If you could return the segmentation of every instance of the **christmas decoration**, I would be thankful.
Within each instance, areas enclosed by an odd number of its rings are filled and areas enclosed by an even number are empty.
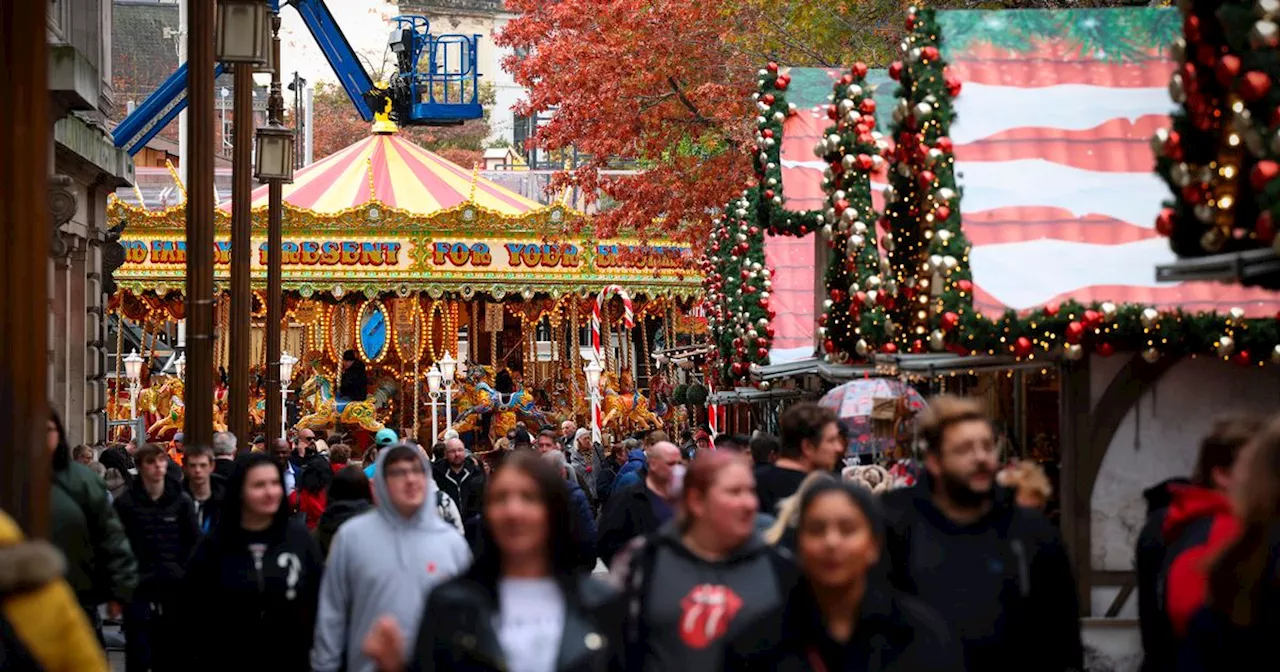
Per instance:
[[[1168,183],[1173,196],[1157,219],[1156,230],[1170,238],[1172,249],[1182,258],[1270,246],[1274,240],[1274,219],[1280,212],[1280,166],[1275,160],[1280,151],[1276,134],[1280,127],[1280,89],[1271,83],[1280,65],[1276,47],[1280,34],[1280,5],[1270,0],[1234,0],[1226,2],[1187,1],[1178,3],[1185,35],[1175,39],[1172,54],[1180,64],[1170,78],[1169,93],[1179,108],[1172,115],[1170,128],[1157,130],[1151,141],[1157,171]],[[1273,279],[1262,284],[1280,287],[1280,281]]]
[[[830,166],[824,185],[828,197],[821,230],[832,250],[825,276],[828,297],[823,301],[824,311],[819,321],[819,331],[826,359],[841,364],[853,358],[865,358],[884,337],[885,299],[888,295],[882,279],[888,268],[879,251],[875,227],[877,216],[872,205],[870,180],[873,169],[882,162],[876,133],[875,104],[865,80],[868,69],[864,63],[857,63],[835,82],[827,115],[835,121],[826,131],[825,138],[815,149],[815,154]]]
[[[803,236],[831,224],[820,211],[789,211],[784,206],[781,164],[781,149],[784,124],[787,118],[796,113],[795,108],[787,99],[787,89],[790,84],[790,76],[784,73],[780,74],[775,63],[758,72],[758,91],[755,96],[757,109],[755,143],[753,147],[754,168],[760,191],[760,220],[772,234]],[[825,139],[822,144],[825,152]]]
[[[968,261],[969,244],[961,228],[960,192],[955,179],[953,145],[947,134],[954,119],[953,97],[961,91],[961,83],[949,74],[941,52],[942,36],[934,10],[908,10],[907,22],[910,32],[899,48],[904,60],[890,71],[900,83],[891,134],[894,141],[885,211],[886,248],[895,276],[888,297],[898,345],[917,352],[925,342],[933,351],[946,348],[962,336],[955,328],[972,310],[972,284]],[[933,331],[942,331],[943,339],[934,338]]]
[[[775,315],[771,307],[772,272],[764,263],[764,233],[755,222],[760,189],[750,188],[742,192],[741,197],[729,202],[721,215],[712,221],[711,234],[703,263],[705,296],[704,304],[709,326],[716,339],[717,349],[710,362],[726,387],[750,384],[752,368],[767,364],[774,332],[771,323]]]

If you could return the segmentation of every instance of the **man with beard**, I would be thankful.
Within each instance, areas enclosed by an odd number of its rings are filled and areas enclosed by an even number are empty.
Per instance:
[[[1015,506],[1011,497],[997,496],[998,457],[992,425],[977,400],[942,395],[932,400],[919,419],[919,431],[926,444],[925,463],[927,475],[915,486],[890,492],[884,498],[886,521],[885,563],[894,587],[922,599],[940,612],[964,645],[967,669],[989,672],[1018,672],[1031,669],[1044,672],[1084,670],[1076,589],[1070,562],[1058,533],[1039,512]]]

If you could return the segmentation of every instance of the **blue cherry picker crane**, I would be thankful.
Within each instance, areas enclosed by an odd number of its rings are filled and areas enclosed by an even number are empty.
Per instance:
[[[396,72],[386,81],[375,81],[362,65],[357,54],[339,27],[324,0],[268,0],[272,11],[279,12],[281,2],[292,5],[299,14],[333,69],[349,98],[365,121],[384,121],[407,126],[448,126],[483,117],[483,110],[479,100],[479,73],[477,63],[478,35],[431,35],[429,20],[423,16],[395,16],[388,46],[396,61]],[[113,132],[115,145],[134,156],[187,106],[187,63],[183,64],[140,105],[116,126]],[[215,66],[215,78],[224,72],[224,65]]]

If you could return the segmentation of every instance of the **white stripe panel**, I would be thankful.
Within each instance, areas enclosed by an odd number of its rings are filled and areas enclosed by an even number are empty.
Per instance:
[[[770,364],[782,364],[802,360],[814,356],[814,348],[811,344],[807,346],[792,348],[771,348],[769,353]]]
[[[1155,266],[1176,260],[1167,240],[1162,237],[1118,245],[1102,245],[1047,239],[1001,244],[974,246],[969,255],[974,284],[1005,305],[1017,310],[1039,307],[1056,296],[1092,286],[1114,285],[1144,287],[1164,287],[1171,283],[1156,283]]]
[[[1162,201],[1170,196],[1168,188],[1154,172],[1133,173],[1097,172],[1055,163],[1042,159],[1024,159],[1002,162],[957,162],[958,180],[963,189],[962,212],[971,213],[1009,207],[1055,207],[1065,209],[1080,217],[1091,214],[1105,215],[1144,228],[1154,228],[1154,221],[1162,207]]]
[[[1014,128],[1047,128],[1074,131],[1092,129],[1114,118],[1125,118],[1133,121],[1146,115],[1169,115],[1175,107],[1164,88],[1121,88],[1076,84],[1066,84],[1043,87],[1022,87],[1000,86],[965,82],[955,102],[957,117],[951,128],[950,136],[957,145],[977,141]]]

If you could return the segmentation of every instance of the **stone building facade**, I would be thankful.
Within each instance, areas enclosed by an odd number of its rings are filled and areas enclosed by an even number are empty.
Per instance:
[[[106,216],[107,197],[119,187],[129,185],[133,178],[133,159],[114,146],[107,121],[117,105],[112,85],[112,0],[51,0],[48,17],[49,91],[54,130],[49,146],[53,174],[49,176],[51,255],[48,266],[49,306],[48,378],[50,403],[62,416],[71,445],[105,440],[108,360],[115,353],[106,336],[107,276],[104,272],[104,260],[113,257],[114,242]]]

